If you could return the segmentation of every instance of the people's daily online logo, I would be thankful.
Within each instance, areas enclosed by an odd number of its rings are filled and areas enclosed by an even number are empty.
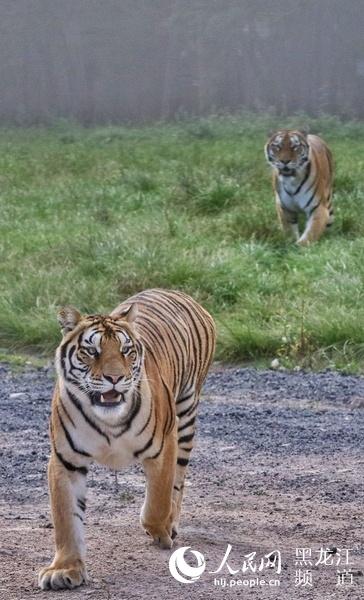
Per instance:
[[[199,552],[191,549],[188,547],[182,547],[176,550],[171,556],[169,562],[169,568],[172,575],[176,580],[182,583],[192,583],[198,580],[206,568],[206,563],[203,555]],[[185,553],[189,550],[194,555],[197,561],[197,566],[193,567],[188,564],[185,559]]]
[[[247,585],[250,587],[267,583],[259,576],[264,569],[271,568],[275,569],[276,574],[280,574],[281,570],[281,557],[279,551],[273,551],[257,561],[255,552],[246,555],[242,565],[235,569],[229,564],[228,559],[232,549],[232,545],[228,544],[225,554],[220,563],[215,570],[208,571],[208,573],[216,575],[226,569],[230,575],[234,575],[235,579],[229,581],[228,585],[232,587],[232,581],[238,585]],[[190,546],[186,546],[177,549],[171,556],[169,562],[169,570],[173,577],[180,583],[194,583],[199,580],[206,569],[206,561],[204,555],[198,551],[192,550]],[[214,577],[214,585],[226,587],[227,582],[225,577]],[[245,574],[250,573],[254,573],[257,577],[243,580],[236,577],[238,573]],[[276,579],[267,585],[279,585],[280,581]],[[195,562],[194,567],[188,563],[193,561]],[[185,559],[189,557],[189,562]]]
[[[279,550],[274,550],[263,556],[259,557],[256,552],[251,552],[240,557],[231,556],[232,545],[228,544],[224,556],[215,569],[206,571],[207,565],[204,555],[188,546],[180,547],[171,554],[169,561],[169,570],[174,579],[180,583],[189,584],[197,582],[205,572],[214,576],[213,585],[221,587],[261,587],[266,586],[275,587],[280,586],[280,577],[282,570],[282,558]],[[330,568],[336,578],[336,587],[350,586],[354,584],[354,573],[349,554],[350,550],[345,548],[326,548],[322,546],[318,549],[304,548],[295,548],[295,555],[290,557],[295,570],[294,587],[310,587],[314,586],[312,566]]]

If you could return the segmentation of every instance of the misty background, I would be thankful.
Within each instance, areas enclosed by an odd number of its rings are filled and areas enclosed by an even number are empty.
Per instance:
[[[352,118],[364,118],[364,0],[163,0],[64,0],[57,2],[46,0],[2,0],[0,4],[0,123],[5,124],[28,124],[47,123],[58,118],[74,119],[84,124],[146,121],[242,110],[267,111],[283,115],[303,111],[311,115],[326,113]]]

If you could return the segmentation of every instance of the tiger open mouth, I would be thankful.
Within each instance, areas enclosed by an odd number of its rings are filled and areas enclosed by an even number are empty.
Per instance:
[[[285,176],[291,176],[295,175],[295,169],[287,167],[284,167],[280,169],[280,174],[284,175]]]
[[[120,404],[124,401],[124,396],[122,393],[115,390],[110,390],[104,393],[96,392],[91,392],[91,398],[92,404],[105,407],[114,407]]]

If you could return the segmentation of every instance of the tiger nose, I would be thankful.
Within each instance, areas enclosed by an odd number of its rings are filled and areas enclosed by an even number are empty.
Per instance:
[[[104,378],[109,381],[115,385],[116,384],[121,380],[123,376],[121,375],[104,375]]]

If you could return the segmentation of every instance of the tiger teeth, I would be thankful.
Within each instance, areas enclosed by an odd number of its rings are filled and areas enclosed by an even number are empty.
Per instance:
[[[116,404],[119,403],[120,399],[120,394],[114,399],[112,400],[104,398],[104,397],[101,393],[100,399],[101,403],[108,403],[112,402]]]

